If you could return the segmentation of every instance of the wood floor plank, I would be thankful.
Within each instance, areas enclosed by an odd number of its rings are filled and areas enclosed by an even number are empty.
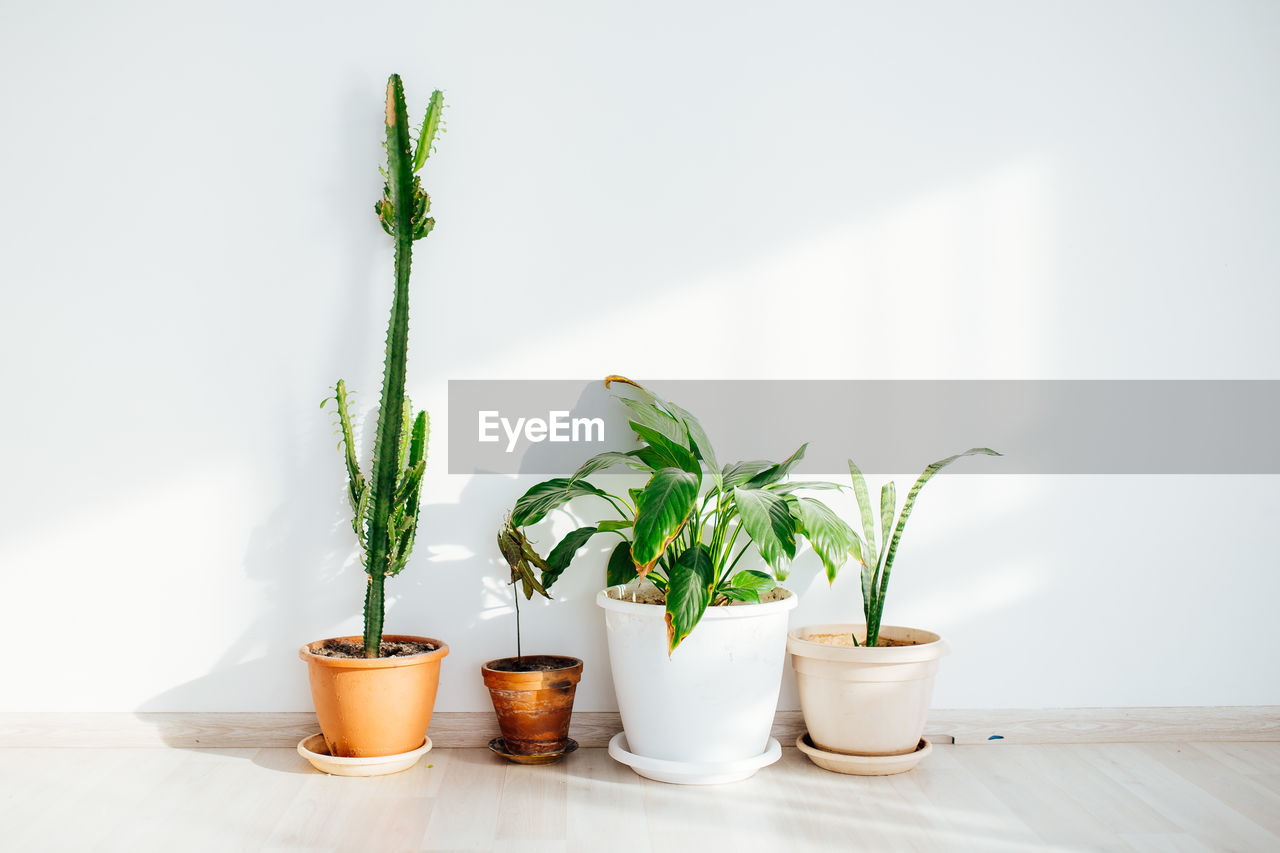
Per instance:
[[[437,768],[445,770],[435,797],[421,849],[436,851],[490,849],[494,846],[500,815],[501,800],[507,765],[487,749],[468,748],[447,750],[447,755],[436,759]]]
[[[567,840],[567,793],[568,787],[565,762],[544,766],[533,766],[506,764],[496,835],[497,841],[560,842],[562,846]],[[492,755],[489,760],[500,763],[504,760]]]
[[[1185,833],[1123,833],[1120,838],[1134,850],[1143,853],[1213,853],[1213,848],[1208,847],[1193,836]]]
[[[1168,745],[1144,743],[1081,747],[1081,754],[1102,771],[1113,778],[1185,832],[1213,849],[1258,850],[1280,849],[1280,838],[1160,761],[1154,752]]]
[[[607,839],[611,853],[652,853],[648,833],[634,830],[647,824],[641,780],[631,769],[613,760],[604,749],[581,749],[565,762],[568,788],[567,805],[567,848],[570,853],[599,853],[602,839]]]
[[[1280,794],[1259,783],[1253,774],[1243,773],[1229,764],[1219,760],[1206,750],[1191,744],[1150,744],[1143,752],[1278,837],[1280,837]]]
[[[1064,790],[1058,773],[1045,765],[1042,745],[1005,744],[998,747],[976,745],[955,747],[966,751],[961,760],[977,780],[1003,801],[1047,844],[1071,849],[1120,850],[1126,847],[1115,833]]]
[[[0,847],[16,850],[183,850],[355,851],[466,850],[662,853],[767,850],[846,851],[851,849],[941,851],[1101,850],[1178,851],[1280,849],[1280,752],[1274,744],[1190,744],[1016,745],[936,746],[933,755],[909,775],[857,778],[822,771],[795,749],[785,749],[781,761],[739,784],[703,788],[671,786],[642,779],[598,749],[583,748],[560,764],[542,768],[510,765],[483,749],[436,749],[407,772],[368,780],[319,775],[290,749],[6,749],[0,781]]]

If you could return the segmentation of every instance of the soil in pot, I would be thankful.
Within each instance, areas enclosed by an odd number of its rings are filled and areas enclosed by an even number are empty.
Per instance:
[[[482,675],[491,697],[506,750],[514,756],[532,756],[565,753],[569,742],[568,733],[576,687],[582,673],[582,661],[574,657],[547,655],[531,655],[494,660],[482,665]]]
[[[578,662],[576,658],[568,658],[561,656],[539,655],[529,655],[520,657],[500,659],[489,662],[484,666],[498,672],[520,673],[537,672],[548,672],[572,667],[574,663]]]
[[[851,633],[820,633],[818,634],[808,634],[803,638],[809,641],[825,645],[843,647],[855,647]],[[914,641],[894,639],[881,636],[876,644],[876,648],[910,646],[919,644]],[[861,644],[857,644],[857,647],[866,647]]]
[[[311,653],[324,657],[350,659],[365,659],[363,643],[350,640],[331,640],[326,644],[311,649]],[[380,645],[378,658],[400,657],[431,652],[436,650],[437,646],[427,642],[404,642],[383,640]]]

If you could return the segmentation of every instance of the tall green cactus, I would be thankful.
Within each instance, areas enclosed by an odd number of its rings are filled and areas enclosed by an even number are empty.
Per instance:
[[[374,204],[383,229],[395,239],[395,290],[388,330],[381,397],[375,437],[371,477],[366,481],[357,459],[344,381],[337,381],[335,395],[349,481],[348,493],[353,512],[353,527],[363,551],[363,563],[368,577],[364,614],[363,652],[367,658],[379,657],[385,609],[384,581],[402,571],[411,553],[416,533],[421,481],[425,467],[429,422],[425,410],[412,417],[412,403],[405,394],[410,269],[413,243],[431,232],[435,220],[429,217],[430,198],[421,188],[417,174],[432,152],[437,133],[442,132],[443,95],[438,89],[432,94],[415,146],[412,150],[402,80],[394,73],[388,80],[385,117],[387,161],[383,198]]]

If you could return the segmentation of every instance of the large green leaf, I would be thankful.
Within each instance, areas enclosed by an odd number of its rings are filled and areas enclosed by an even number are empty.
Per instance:
[[[816,499],[801,497],[791,506],[797,511],[800,531],[808,540],[822,562],[829,582],[833,581],[852,549],[857,548],[855,534],[851,527],[824,504]]]
[[[643,469],[646,465],[637,458],[634,452],[607,451],[592,457],[582,464],[571,477],[571,481],[578,481],[587,477],[596,472],[622,464],[635,469]]]
[[[669,466],[656,472],[640,494],[633,538],[632,555],[638,572],[642,577],[651,570],[672,540],[676,537],[694,509],[700,485],[699,477],[693,473]]]
[[[739,487],[734,489],[734,497],[741,523],[764,559],[774,571],[785,571],[787,564],[795,555],[795,522],[784,498],[767,491],[751,488]]]
[[[632,421],[641,424],[662,434],[679,445],[688,447],[689,443],[688,431],[682,422],[667,412],[650,403],[627,397],[620,396],[616,398],[632,411]]]
[[[548,568],[542,572],[542,587],[549,589],[569,565],[579,549],[597,532],[597,527],[583,527],[575,530],[566,535],[551,551],[546,559]]]
[[[712,598],[712,589],[715,583],[715,573],[710,554],[704,545],[700,543],[683,551],[672,567],[666,597],[666,611],[665,615],[669,653],[675,649],[701,619]]]
[[[775,463],[764,460],[756,460],[752,461],[741,461],[724,467],[722,474],[723,482],[723,488],[727,490],[746,483],[758,474],[774,466]]]
[[[782,462],[772,466],[757,474],[746,483],[747,488],[758,488],[778,482],[787,476],[792,468],[804,457],[807,446],[807,442],[799,447],[792,455]]]
[[[844,490],[843,485],[826,481],[792,481],[783,483],[776,483],[765,486],[765,489],[778,494],[790,494],[799,490]]]
[[[777,586],[775,579],[766,573],[755,570],[743,570],[735,574],[730,581],[731,586],[741,589],[751,589],[761,592],[770,591]]]
[[[655,469],[674,467],[700,475],[701,466],[691,450],[673,441],[665,435],[642,424],[632,421],[630,425],[642,439],[648,443],[650,453],[644,453],[645,448],[633,452],[650,467]]]
[[[606,576],[606,586],[614,586],[628,583],[636,577],[636,568],[631,556],[631,541],[622,541],[615,547],[607,563]]]
[[[528,490],[517,502],[512,514],[512,522],[518,527],[524,527],[536,523],[544,518],[546,514],[576,497],[588,495],[605,496],[605,492],[584,481],[565,478],[555,478],[535,485]]]
[[[688,432],[695,452],[700,459],[706,463],[718,488],[723,489],[723,481],[719,465],[710,440],[700,422],[690,413],[682,408],[667,402],[667,407],[679,418],[683,421]]]

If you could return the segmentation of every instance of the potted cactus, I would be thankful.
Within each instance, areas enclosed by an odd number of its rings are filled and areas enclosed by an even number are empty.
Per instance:
[[[720,466],[702,425],[689,412],[623,377],[611,376],[605,384],[619,386],[640,446],[632,451],[603,453],[588,460],[573,474],[534,485],[517,502],[510,522],[518,529],[535,524],[570,501],[579,501],[612,516],[570,532],[547,556],[542,585],[569,566],[574,554],[596,534],[619,538],[607,562],[606,588],[596,596],[605,618],[613,678],[624,730],[610,742],[610,755],[647,778],[693,785],[742,780],[781,756],[778,743],[770,735],[784,665],[787,618],[798,599],[776,583],[784,579],[801,537],[807,538],[824,562],[841,561],[848,555],[838,517],[819,500],[794,494],[801,488],[835,488],[834,484],[786,482],[789,472],[804,455],[804,445],[783,462],[753,461]],[[613,493],[588,481],[592,474],[617,465],[641,471],[648,478],[642,487]],[[740,565],[748,550],[762,558],[764,570]]]
[[[549,588],[567,565],[572,552],[562,548],[544,560],[538,555],[521,530],[515,527],[509,517],[497,536],[499,549],[510,569],[510,584],[522,587],[515,591],[516,656],[487,661],[481,668],[483,680],[490,693],[502,735],[490,741],[490,750],[514,762],[524,764],[545,764],[557,761],[578,747],[568,734],[576,687],[581,677],[583,663],[579,658],[560,655],[523,655],[520,627],[519,597],[522,591],[527,601],[536,593],[550,599]]]
[[[368,776],[382,768],[402,769],[431,746],[426,736],[434,704],[441,659],[449,652],[445,643],[431,637],[383,634],[386,579],[403,571],[413,550],[427,450],[428,418],[426,411],[414,412],[405,391],[410,271],[413,243],[431,232],[435,220],[429,217],[430,198],[420,187],[418,174],[432,152],[434,141],[442,126],[443,96],[438,90],[432,94],[413,150],[402,82],[398,75],[392,75],[387,84],[385,119],[387,163],[383,196],[374,207],[383,228],[395,241],[395,288],[389,323],[380,403],[369,478],[361,472],[344,381],[337,381],[334,396],[348,479],[348,495],[353,513],[352,523],[366,575],[363,636],[329,638],[304,645],[299,654],[308,666],[312,694],[323,735],[305,740],[298,749],[314,763],[327,752],[327,771]]]
[[[880,538],[877,548],[875,514],[863,474],[851,459],[848,464],[861,519],[862,535],[845,525],[847,548],[860,565],[864,623],[816,625],[791,630],[787,639],[807,730],[795,743],[813,762],[826,769],[854,775],[887,775],[911,770],[932,749],[922,735],[932,696],[933,684],[939,661],[950,649],[936,632],[881,624],[890,575],[905,527],[921,489],[938,471],[966,455],[1001,455],[988,448],[974,448],[927,465],[908,493],[895,522],[896,488],[892,480],[882,487],[879,506]],[[836,578],[840,564],[826,564],[829,583]]]

